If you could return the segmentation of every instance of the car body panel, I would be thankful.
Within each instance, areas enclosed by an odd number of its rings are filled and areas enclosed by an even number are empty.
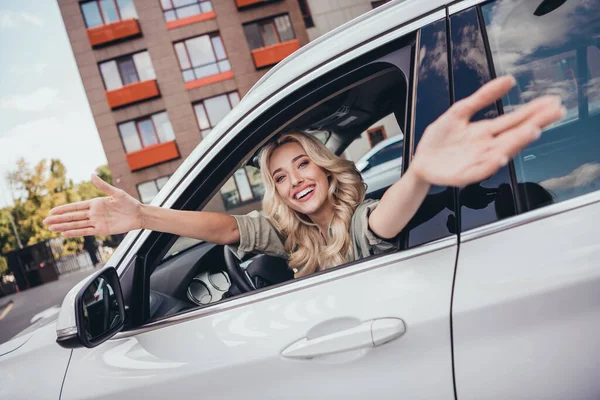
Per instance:
[[[56,328],[55,323],[47,323],[39,328],[23,336],[19,336],[8,343],[16,341],[25,341],[22,345],[11,352],[0,357],[0,398],[15,400],[21,399],[26,400],[36,399],[43,400],[55,400],[59,398],[64,376],[68,366],[71,350],[65,349],[56,344]]]
[[[448,238],[443,247],[429,252],[416,248],[412,253],[388,255],[362,263],[371,265],[360,272],[349,274],[342,269],[330,271],[321,276],[328,281],[316,284],[309,279],[288,284],[299,288],[281,295],[274,289],[240,298],[237,306],[211,313],[211,307],[191,313],[192,317],[156,329],[131,333],[129,337],[110,340],[93,349],[75,349],[61,399],[165,398],[180,393],[220,399],[257,398],[348,398],[453,398],[453,384],[449,321],[451,291],[457,247],[455,238]],[[397,318],[405,321],[406,331],[403,336],[380,347],[348,351],[343,353],[306,360],[282,358],[281,352],[293,343],[307,336],[314,336],[379,318]]]
[[[586,399],[597,398],[600,391],[597,369],[600,356],[600,269],[598,262],[600,258],[600,228],[597,222],[600,218],[600,196],[598,192],[532,212],[532,216],[578,203],[589,204],[482,237],[476,234],[461,243],[453,302],[453,332],[455,369],[458,399],[547,399],[551,398]],[[543,234],[543,240],[538,239]]]

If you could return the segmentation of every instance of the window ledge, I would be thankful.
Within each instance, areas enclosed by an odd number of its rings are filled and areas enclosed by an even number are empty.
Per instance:
[[[140,150],[126,154],[127,162],[130,170],[134,171],[168,161],[178,158],[180,156],[175,140],[169,142],[161,143],[146,147]]]
[[[209,20],[216,18],[216,13],[213,11],[207,12],[176,20],[167,22],[166,24],[168,29],[174,29],[183,26]]]
[[[137,19],[128,19],[104,25],[87,29],[88,38],[92,47],[96,47],[104,45],[127,38],[140,35],[141,33],[140,27]]]
[[[185,82],[185,89],[189,90],[225,80],[231,79],[235,76],[232,71],[228,71],[198,79],[191,81]]]
[[[256,68],[261,68],[275,64],[281,61],[301,47],[298,39],[294,39],[289,41],[284,42],[258,49],[253,50],[252,54]]]
[[[118,89],[106,91],[106,95],[109,105],[113,109],[159,96],[160,94],[156,80],[146,80],[148,81],[138,82],[126,85]]]
[[[256,6],[264,4],[268,4],[276,1],[278,0],[235,0],[237,8],[239,9],[251,6]]]

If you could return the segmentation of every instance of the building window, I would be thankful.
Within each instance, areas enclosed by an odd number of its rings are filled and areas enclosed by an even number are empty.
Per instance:
[[[310,28],[315,26],[309,6],[307,0],[298,0],[299,6],[300,9],[303,17],[305,26],[306,28]]]
[[[179,61],[184,81],[187,82],[224,72],[230,71],[231,68],[221,37],[217,34],[194,37],[174,44]]]
[[[173,141],[175,137],[170,121],[166,112],[160,112],[147,117],[140,118],[135,120],[119,124],[118,127],[120,134],[126,153],[131,153],[156,144]]]
[[[371,1],[372,7],[373,9],[383,5],[389,2],[391,0],[379,0],[377,1]]]
[[[384,126],[379,126],[374,128],[367,130],[367,136],[368,136],[371,147],[373,147],[379,143],[387,138]]]
[[[132,0],[94,0],[80,3],[81,8],[85,23],[87,28],[90,28],[132,18],[137,19],[138,17]]]
[[[149,80],[157,79],[148,52],[145,51],[99,64],[100,69],[106,90],[113,90],[118,89],[128,84]]]
[[[141,202],[146,204],[150,203],[167,182],[170,176],[166,176],[156,179],[140,183],[137,186],[137,188]]]
[[[225,209],[231,209],[247,203],[261,200],[264,194],[264,187],[260,176],[260,172],[257,168],[248,166],[238,169],[234,174],[223,186],[220,191],[224,201]]]
[[[165,21],[168,22],[196,15],[213,11],[212,3],[208,0],[161,0],[161,4]]]
[[[286,14],[274,18],[270,18],[244,25],[244,31],[251,50],[253,50],[269,46],[295,39],[295,35],[289,16]]]
[[[230,93],[221,95],[206,99],[194,105],[194,109],[196,114],[199,126],[203,137],[206,137],[213,127],[225,117],[229,111],[239,103],[240,99],[237,92],[232,92]]]

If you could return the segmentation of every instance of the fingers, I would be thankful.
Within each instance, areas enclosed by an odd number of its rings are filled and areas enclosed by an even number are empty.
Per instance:
[[[488,133],[493,135],[497,135],[522,123],[528,119],[534,117],[537,113],[546,111],[549,109],[556,110],[561,107],[561,99],[557,96],[542,96],[520,107],[516,110],[496,118],[474,123],[484,125],[483,129]]]
[[[88,236],[92,236],[97,234],[95,228],[89,227],[88,228],[69,230],[62,233],[63,237],[73,237]]]
[[[47,225],[52,225],[64,223],[77,221],[88,220],[89,216],[89,210],[79,211],[66,214],[54,215],[48,217],[42,222]]]
[[[70,212],[84,210],[89,210],[90,206],[92,200],[87,200],[85,201],[77,202],[59,206],[54,208],[49,211],[49,215],[57,215],[64,214]]]
[[[458,116],[469,119],[478,111],[491,104],[509,92],[516,83],[516,80],[511,76],[503,76],[490,81],[477,90],[477,91],[468,97],[455,103],[452,108]]]
[[[550,124],[559,120],[565,116],[566,110],[562,107],[546,107],[528,118],[526,121],[515,127],[499,134],[495,139],[494,147],[497,147],[500,152],[510,158],[511,158],[532,142],[540,138],[542,129]]]
[[[120,190],[104,181],[95,174],[92,174],[91,179],[92,183],[100,190],[107,194],[112,195],[117,193]]]
[[[68,223],[54,224],[49,227],[49,230],[56,232],[65,232],[85,228],[94,228],[91,224],[90,220],[85,220],[81,221],[71,222]]]

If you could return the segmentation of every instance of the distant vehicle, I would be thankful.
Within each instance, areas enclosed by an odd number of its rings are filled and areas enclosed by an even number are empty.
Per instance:
[[[339,155],[375,123],[391,115],[404,135],[377,146],[360,167],[372,191],[392,184],[398,176],[382,172],[386,163],[399,162],[411,169],[411,157],[428,125],[495,75],[513,74],[518,82],[513,91],[474,116],[482,120],[506,112],[541,94],[560,92],[570,110],[568,121],[547,128],[540,139],[519,153],[491,178],[465,188],[435,187],[388,253],[370,256],[295,280],[283,258],[252,254],[240,261],[227,246],[146,230],[130,231],[103,269],[78,284],[65,297],[57,320],[44,318],[0,347],[0,399],[98,400],[188,398],[211,399],[599,399],[600,321],[600,115],[595,105],[600,98],[600,0],[408,0],[392,1],[311,42],[271,69],[184,161],[151,203],[164,208],[202,210],[239,171],[247,170],[261,147],[280,131],[327,132],[325,145]],[[173,40],[190,32],[185,28],[170,35]],[[238,190],[252,194],[248,182]],[[112,52],[111,48],[98,50],[99,57]],[[402,146],[401,156],[391,148]]]
[[[367,185],[367,197],[376,198],[380,198],[385,190],[394,183],[400,179],[402,171],[402,155],[404,138],[402,134],[398,134],[382,141],[376,145],[371,149],[355,163],[364,180]]]

